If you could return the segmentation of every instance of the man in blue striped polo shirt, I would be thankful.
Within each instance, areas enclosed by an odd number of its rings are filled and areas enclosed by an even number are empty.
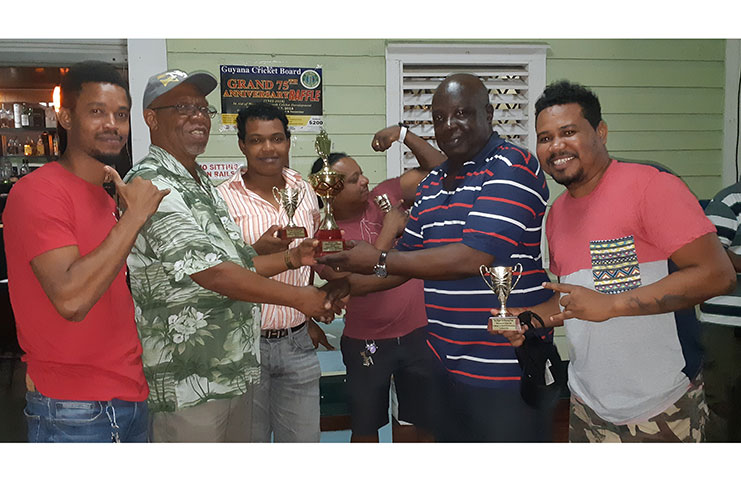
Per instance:
[[[542,267],[540,247],[542,222],[549,193],[544,175],[536,158],[525,149],[504,141],[491,127],[493,112],[486,86],[471,74],[455,74],[446,78],[435,91],[432,104],[432,115],[437,143],[448,159],[425,178],[419,187],[406,229],[395,251],[380,253],[370,245],[359,243],[351,250],[326,257],[321,261],[339,269],[385,277],[374,282],[367,277],[351,278],[354,293],[361,293],[397,285],[408,278],[425,279],[425,300],[428,319],[428,346],[439,369],[439,396],[429,398],[431,406],[440,407],[436,435],[439,441],[469,442],[478,441],[550,441],[552,411],[538,411],[524,403],[519,395],[520,369],[513,348],[505,338],[488,334],[486,324],[492,308],[499,307],[498,300],[479,275],[480,265],[512,266],[522,263],[522,276],[506,304],[512,307],[529,307],[548,300],[553,293],[540,285],[549,279]]]
[[[741,442],[741,365],[741,295],[741,181],[721,190],[710,202],[704,212],[715,226],[720,242],[726,250],[737,273],[737,286],[733,293],[713,298],[700,305],[700,317],[703,327],[705,354],[704,369],[705,393],[710,413],[706,429],[706,441],[711,442]]]

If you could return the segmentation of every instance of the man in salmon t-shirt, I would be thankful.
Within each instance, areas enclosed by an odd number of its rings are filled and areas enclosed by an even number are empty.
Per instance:
[[[150,182],[138,178],[125,185],[111,165],[115,163],[128,139],[131,102],[126,83],[114,67],[105,63],[89,61],[72,66],[61,83],[62,104],[57,121],[67,132],[68,144],[59,161],[49,163],[21,179],[11,191],[3,215],[10,295],[27,369],[26,413],[29,442],[147,442],[147,398],[149,390],[142,370],[141,349],[134,319],[133,301],[126,283],[126,259],[138,233],[169,191],[160,191]],[[115,181],[120,203],[128,208],[120,220],[114,201],[103,188],[103,182]]]
[[[550,326],[564,322],[570,350],[568,382],[571,393],[569,442],[702,442],[707,411],[701,371],[702,351],[699,342],[699,327],[693,306],[709,298],[733,290],[736,280],[734,269],[698,201],[679,178],[658,167],[645,164],[621,162],[610,158],[606,147],[608,130],[596,95],[581,85],[563,81],[549,85],[536,103],[537,155],[545,171],[568,189],[553,204],[546,225],[551,270],[560,281],[543,285],[558,292],[547,304],[560,303],[560,308],[546,309]]]

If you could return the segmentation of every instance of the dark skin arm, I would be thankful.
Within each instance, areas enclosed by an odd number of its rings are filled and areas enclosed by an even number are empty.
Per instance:
[[[286,249],[277,253],[273,253],[268,255],[259,255],[253,258],[253,264],[257,273],[263,276],[268,277],[281,273],[289,269],[285,260],[285,255]],[[318,244],[318,240],[307,238],[302,241],[297,247],[287,250],[290,259],[294,268],[306,265],[310,266],[315,264],[314,254],[315,248]]]
[[[405,277],[390,275],[384,278],[380,278],[375,275],[369,275],[351,274],[348,278],[351,290],[350,293],[351,296],[360,296],[375,292],[386,290],[397,287],[409,280],[409,277]]]
[[[565,309],[549,318],[555,322],[570,318],[577,318],[589,321],[600,322],[619,316],[647,315],[671,312],[692,307],[710,298],[732,292],[736,284],[736,273],[730,260],[715,234],[708,234],[698,238],[684,246],[671,255],[672,261],[678,266],[679,270],[652,284],[643,286],[620,294],[610,295],[597,292],[580,286],[557,283],[545,283],[544,287],[563,293],[560,303]]]
[[[267,255],[280,252],[287,250],[291,241],[287,239],[285,240],[279,238],[276,234],[281,227],[278,225],[271,225],[265,233],[256,241],[251,245],[258,255]]]
[[[313,320],[309,319],[307,324],[308,326],[308,332],[316,350],[321,343],[327,350],[332,350],[336,349],[328,341],[326,334],[322,328],[317,324]]]
[[[331,287],[327,287],[324,291],[313,286],[297,287],[261,276],[252,271],[230,262],[225,262],[202,271],[192,274],[191,277],[198,285],[232,299],[258,303],[267,303],[291,307],[295,308],[306,315],[327,321],[334,317],[332,303],[345,295],[340,295]]]
[[[729,257],[730,258],[733,265],[734,269],[737,273],[741,273],[741,255],[738,255],[731,251],[730,250],[726,250]]]
[[[82,257],[77,246],[69,246],[55,249],[36,256],[30,263],[33,271],[41,286],[59,314],[67,320],[78,322],[84,319],[89,311],[107,290],[124,264],[140,229],[157,209],[161,201],[170,191],[160,190],[149,181],[139,178],[135,178],[127,184],[123,183],[117,172],[109,167],[105,167],[106,174],[115,183],[121,206],[128,207],[120,219],[100,245],[90,253]]]
[[[443,246],[413,251],[389,251],[387,259],[387,269],[389,274],[411,278],[430,280],[452,280],[465,278],[479,274],[480,265],[491,266],[494,259],[492,255],[476,250],[461,243],[454,243]],[[324,256],[318,259],[319,262],[344,271],[363,274],[371,274],[378,261],[381,252],[368,243],[353,241],[354,246],[349,250]]]
[[[425,140],[408,130],[403,143],[411,150],[421,167],[408,170],[400,178],[403,199],[412,202],[415,198],[417,186],[428,173],[431,170],[445,161],[447,157],[441,152],[436,149]],[[371,143],[371,147],[378,152],[386,151],[394,142],[398,141],[400,135],[401,127],[395,125],[383,129],[375,134]]]
[[[390,250],[393,246],[397,238],[401,236],[406,225],[406,223],[409,215],[398,207],[393,207],[384,217],[382,228],[373,246],[379,250],[386,251]]]

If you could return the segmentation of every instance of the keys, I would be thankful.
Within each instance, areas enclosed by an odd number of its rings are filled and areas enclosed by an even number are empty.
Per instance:
[[[377,346],[373,340],[372,339],[370,343],[366,341],[365,349],[360,354],[363,361],[363,366],[368,367],[374,364],[372,356],[377,350]]]
[[[372,356],[369,354],[367,350],[365,350],[360,353],[361,357],[363,360],[363,366],[368,367],[374,364]]]

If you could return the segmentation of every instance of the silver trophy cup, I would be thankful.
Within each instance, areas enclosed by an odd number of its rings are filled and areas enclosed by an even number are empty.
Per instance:
[[[488,323],[488,331],[494,331],[501,330],[514,331],[518,330],[517,317],[507,315],[506,302],[512,290],[518,283],[522,273],[522,265],[518,263],[513,267],[498,266],[490,267],[483,265],[480,268],[480,274],[487,285],[494,293],[497,297],[500,303],[500,309],[498,315],[490,317]],[[517,278],[513,281],[513,274],[518,273]]]
[[[304,191],[302,187],[293,187],[286,185],[285,189],[272,188],[273,195],[276,200],[284,209],[288,218],[288,225],[278,231],[279,238],[285,239],[307,238],[307,232],[305,228],[294,224],[293,219],[294,215],[304,196]]]

